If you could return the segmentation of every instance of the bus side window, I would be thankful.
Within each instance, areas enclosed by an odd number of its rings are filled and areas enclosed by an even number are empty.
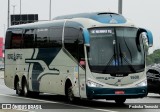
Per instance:
[[[26,48],[34,48],[34,34],[35,30],[33,29],[26,29],[23,36],[24,40],[24,42],[23,47]]]
[[[22,46],[23,41],[22,34],[22,30],[20,29],[15,29],[12,31],[11,40],[11,48],[21,48]]]
[[[11,47],[11,41],[12,31],[8,31],[6,32],[5,45],[5,49],[10,49]]]
[[[84,50],[84,44],[82,31],[80,31],[79,34],[79,39],[78,52],[79,57],[78,60],[80,63],[80,60],[85,59]]]
[[[36,44],[35,47],[40,48],[47,48],[48,46],[48,39],[49,41],[48,36],[48,28],[43,28],[41,29],[37,29],[36,31],[35,40]]]
[[[84,58],[83,53],[84,55],[83,41],[83,37],[80,29],[72,28],[70,27],[66,27],[64,33],[64,46],[69,53],[78,61],[80,61],[80,58]]]
[[[56,47],[54,48],[62,47],[62,34],[63,28],[61,27],[54,27],[56,28],[53,27],[49,29],[49,34],[48,38],[49,36],[48,46],[51,47]]]

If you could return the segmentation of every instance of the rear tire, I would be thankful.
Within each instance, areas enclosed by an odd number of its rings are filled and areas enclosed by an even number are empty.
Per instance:
[[[16,94],[19,94],[17,95],[22,96],[22,92],[23,94],[22,89],[20,89],[20,81],[17,81],[16,84]]]
[[[30,91],[28,90],[27,83],[26,81],[22,82],[24,83],[22,87],[23,95],[24,96],[26,97],[30,96]]]

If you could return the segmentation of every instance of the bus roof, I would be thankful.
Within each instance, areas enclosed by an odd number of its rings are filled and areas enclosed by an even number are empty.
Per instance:
[[[43,21],[31,23],[25,24],[15,25],[8,28],[27,28],[25,29],[29,28],[33,28],[46,27],[52,27],[53,25],[58,26],[62,25],[63,27],[64,20],[59,20],[55,21]]]
[[[109,25],[110,26],[134,26],[134,24],[129,22],[121,15],[116,13],[106,12],[97,13],[99,12],[93,12],[95,13],[84,13],[68,15],[63,16],[59,16],[55,18],[51,21],[47,21],[31,23],[27,24],[17,25],[12,26],[9,28],[25,28],[23,29],[32,28],[41,28],[46,27],[59,26],[63,26],[65,21],[75,22],[81,25],[79,26],[82,27],[89,28],[94,27],[105,26]],[[72,22],[70,25],[72,26]]]
[[[53,19],[55,20],[66,19],[81,18],[86,18],[91,19],[97,21],[101,23],[114,23],[118,24],[122,23],[126,23],[126,19],[121,15],[116,13],[108,12],[96,12],[92,13],[85,13],[75,14],[69,15],[59,16]]]

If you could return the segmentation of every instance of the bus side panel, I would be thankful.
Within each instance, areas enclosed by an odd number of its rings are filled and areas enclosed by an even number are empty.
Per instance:
[[[6,86],[11,87],[9,88],[14,88],[14,83],[15,77],[17,74],[20,81],[21,81],[22,76],[25,76],[27,79],[29,64],[24,60],[29,59],[32,57],[33,51],[32,49],[28,50],[30,49],[25,50],[27,49],[14,49],[14,50],[12,49],[8,50],[10,49],[6,49],[5,52],[5,72],[4,74],[5,78],[4,78]]]
[[[73,86],[74,94],[74,95],[79,97],[78,78],[76,78],[74,74],[75,74],[75,68],[77,67],[77,63],[68,55],[64,51],[62,48],[60,51],[52,61],[50,65],[49,66],[50,69],[54,69],[46,72],[49,72],[44,75],[43,76],[40,81],[40,91],[49,93],[53,93],[58,94],[65,95],[65,85],[66,79],[71,79],[71,82]]]

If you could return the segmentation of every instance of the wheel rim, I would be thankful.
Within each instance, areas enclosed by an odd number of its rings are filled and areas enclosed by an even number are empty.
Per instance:
[[[28,90],[26,80],[23,85],[23,90],[22,88],[23,92],[23,95],[27,97],[28,95]]]
[[[20,88],[19,81],[18,80],[16,87],[17,93],[19,96],[21,92]]]
[[[24,88],[24,95],[27,96],[28,91],[25,83]]]
[[[68,97],[69,101],[73,101],[74,99],[73,90],[72,92],[72,87],[69,87],[68,90]]]

